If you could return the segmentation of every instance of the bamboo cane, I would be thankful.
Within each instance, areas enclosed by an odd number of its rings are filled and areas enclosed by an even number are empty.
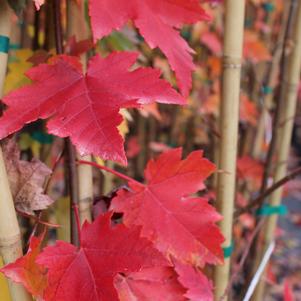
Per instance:
[[[283,26],[281,26],[281,30],[278,37],[272,60],[270,64],[270,67],[268,71],[268,78],[266,84],[268,88],[272,89],[271,93],[264,93],[262,101],[263,105],[261,113],[258,124],[253,150],[253,156],[260,160],[262,151],[262,146],[264,139],[265,133],[266,121],[269,117],[269,112],[268,112],[272,105],[274,94],[273,92],[276,84],[277,84],[277,80],[279,73],[279,64],[282,56],[283,46],[284,42],[285,44],[286,32],[290,5],[289,1],[284,9],[285,9],[283,16]]]
[[[13,199],[11,194],[4,161],[1,148],[0,149],[0,253],[5,264],[13,262],[22,255],[22,248],[21,235],[14,207]],[[2,97],[3,89],[7,66],[8,50],[8,45],[11,28],[11,18],[12,14],[6,0],[0,0],[0,37],[2,42],[0,52],[0,97]],[[22,286],[8,281],[11,296],[13,301],[24,301],[31,300],[31,298]]]
[[[220,227],[225,237],[224,248],[231,246],[232,238],[232,227],[235,191],[236,164],[238,132],[240,89],[241,63],[243,40],[245,5],[245,1],[241,0],[225,0],[225,23],[224,46],[223,77],[220,122],[220,132],[221,136],[220,147],[219,168],[225,172],[219,174],[218,178],[217,193],[217,204],[219,211],[223,217]],[[219,300],[223,295],[228,283],[230,268],[230,258],[225,258],[224,264],[215,268],[215,300]]]
[[[294,119],[296,113],[297,97],[301,68],[301,0],[298,0],[298,7],[296,19],[295,30],[292,38],[294,43],[292,51],[289,58],[288,67],[285,74],[285,80],[283,84],[284,93],[285,105],[281,113],[281,121],[280,138],[281,144],[278,152],[276,169],[274,177],[274,182],[278,181],[286,175],[287,169],[287,163],[291,142]],[[277,215],[272,215],[269,219],[264,232],[264,251],[273,239],[278,217]],[[270,203],[271,206],[279,206],[281,203],[283,187],[276,189],[271,196]],[[252,300],[255,301],[263,300],[263,295],[265,286],[265,282],[261,280],[256,290]]]
[[[78,181],[78,196],[79,200],[78,204],[79,208],[79,212],[81,224],[86,220],[90,222],[92,221],[92,212],[91,210],[93,198],[93,180],[92,167],[87,165],[80,165],[77,167]],[[66,3],[68,3],[67,10],[67,34],[69,37],[76,36],[77,41],[85,39],[88,37],[88,32],[87,25],[85,21],[84,11],[84,3],[82,2],[79,4],[71,0]],[[85,70],[87,63],[87,59],[86,55],[82,55],[81,60]],[[78,155],[79,160],[93,161],[92,160],[91,156],[86,156],[82,157]]]
[[[80,220],[81,224],[83,224],[85,220],[91,222],[92,220],[92,212],[91,207],[92,209],[93,195],[93,178],[92,167],[90,166],[84,165],[80,165],[77,167],[78,171],[79,194],[79,212]],[[85,157],[81,157],[78,159],[83,160],[92,161],[91,156],[83,156]]]
[[[0,273],[0,300],[8,301],[12,301],[9,291],[8,284],[6,280],[5,276]],[[4,267],[3,266],[2,258],[0,256],[0,268]]]

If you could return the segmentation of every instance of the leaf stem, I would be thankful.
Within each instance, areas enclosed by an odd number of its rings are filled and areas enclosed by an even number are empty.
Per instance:
[[[46,194],[48,190],[54,175],[59,165],[59,164],[65,153],[65,148],[63,148],[63,149],[58,155],[56,158],[56,159],[51,169],[52,171],[52,172],[47,181],[44,189],[44,193]]]
[[[57,54],[63,54],[63,37],[62,33],[61,14],[61,0],[54,0],[53,3],[54,19],[55,37],[55,42],[56,50]]]
[[[81,243],[81,225],[80,220],[79,209],[78,204],[72,204],[72,208],[75,215],[77,230],[78,234],[79,246]]]
[[[116,176],[129,182],[132,182],[141,187],[145,187],[145,185],[134,179],[125,175],[110,168],[105,166],[100,165],[94,162],[91,162],[82,160],[78,160],[77,163],[79,164],[83,164],[90,165],[97,168],[108,172],[115,175]]]
[[[43,221],[37,216],[31,215],[20,210],[16,208],[17,209],[15,209],[18,214],[23,216],[27,218],[33,219],[35,222],[49,227],[56,228],[60,228],[61,226],[62,225],[50,223],[45,221]]]

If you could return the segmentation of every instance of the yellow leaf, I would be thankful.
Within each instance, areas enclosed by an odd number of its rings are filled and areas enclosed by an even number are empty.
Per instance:
[[[8,285],[6,280],[2,273],[0,273],[0,300],[3,301],[11,301],[10,294],[9,295]],[[0,269],[3,265],[3,262],[1,256],[0,259]]]
[[[105,164],[104,160],[97,156],[94,156],[94,158],[97,164],[102,166],[106,165]]]
[[[38,40],[39,46],[43,45],[44,44],[45,36],[44,32],[42,31],[39,32]],[[27,28],[27,33],[31,39],[32,38],[34,37],[34,27],[33,25],[29,25]]]
[[[120,112],[120,113],[123,117],[123,121],[122,122],[118,127],[118,129],[123,138],[124,138],[129,131],[128,124],[128,120],[132,121],[132,117],[129,112],[125,109],[121,109]]]
[[[31,149],[32,153],[34,157],[39,158],[42,145],[41,144],[41,143],[35,140],[27,133],[22,133],[20,136],[19,142],[19,146],[21,150],[24,150]]]
[[[61,227],[57,229],[57,239],[65,241],[70,242],[70,201],[69,197],[61,197],[55,204],[56,208],[55,212],[56,222],[61,225]]]
[[[21,49],[16,51],[16,60],[8,64],[8,69],[9,71],[7,76],[6,76],[4,88],[4,93],[6,94],[20,87],[29,83],[30,83],[30,80],[26,77],[24,73],[29,69],[32,67],[32,63],[28,62],[27,63],[27,59],[31,57],[33,54],[32,50],[28,49]]]

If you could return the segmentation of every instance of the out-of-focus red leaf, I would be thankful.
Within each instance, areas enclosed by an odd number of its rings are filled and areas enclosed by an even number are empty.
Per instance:
[[[80,56],[80,55],[85,53],[91,49],[93,48],[93,43],[91,39],[87,39],[79,41],[76,41],[76,37],[74,36],[73,36],[69,38],[65,46],[65,49],[66,53],[72,56]]]
[[[143,115],[145,117],[149,117],[150,115],[152,116],[159,121],[162,121],[162,117],[159,110],[158,105],[157,103],[155,103],[151,104],[143,105],[139,111],[140,111],[141,115]]]
[[[238,178],[248,181],[252,182],[256,188],[259,188],[261,184],[263,173],[263,164],[259,161],[252,158],[248,156],[244,156],[240,158],[239,158],[237,162],[238,176]]]
[[[152,151],[157,152],[163,152],[167,151],[171,149],[171,147],[163,143],[152,141],[151,143],[150,141],[149,147]]]
[[[293,294],[293,291],[291,286],[289,280],[285,280],[284,285],[283,300],[286,301],[295,301]]]
[[[244,52],[244,57],[249,60],[255,63],[262,61],[267,61],[271,59],[271,55],[268,49],[264,44],[258,37],[257,33],[247,30],[245,31]]]
[[[242,95],[241,97],[240,108],[240,120],[248,123],[252,125],[252,126],[256,126],[258,122],[259,114],[256,104],[250,100],[248,98],[246,95]]]
[[[33,0],[36,8],[38,10],[40,10],[40,8],[45,2],[45,0]]]
[[[218,56],[222,54],[222,46],[221,41],[217,34],[213,32],[205,32],[207,33],[203,33],[201,37],[201,41],[205,46],[209,48],[214,55]]]
[[[126,152],[127,158],[133,158],[138,155],[141,149],[141,145],[140,147],[137,136],[133,136],[128,139],[127,144]]]

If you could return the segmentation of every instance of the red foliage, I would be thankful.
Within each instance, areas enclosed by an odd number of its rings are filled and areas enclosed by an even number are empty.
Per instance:
[[[179,83],[179,86],[184,95],[187,95],[191,86],[191,71],[195,68],[191,56],[193,51],[174,28],[178,28],[183,24],[191,24],[201,20],[209,20],[210,18],[200,6],[198,0],[178,0],[174,1],[166,0],[92,0],[88,2],[94,39],[99,39],[109,34],[113,29],[118,30],[130,20],[132,20],[139,31],[151,48],[159,47],[168,59],[172,68],[175,72]]]
[[[9,278],[15,282],[23,284],[27,290],[37,298],[42,298],[44,290],[47,285],[46,270],[47,269],[35,263],[36,259],[40,252],[42,240],[41,236],[38,238],[33,236],[30,241],[29,249],[26,255],[18,259],[16,262],[9,264],[0,270],[5,276]]]
[[[156,161],[152,160],[148,163],[145,174],[148,185],[138,185],[134,182],[129,183],[131,191],[120,190],[113,200],[111,208],[115,211],[124,213],[124,222],[126,226],[131,227],[138,225],[142,227],[141,235],[153,241],[156,247],[167,256],[172,256],[181,262],[193,264],[197,266],[203,266],[207,263],[215,264],[223,261],[223,254],[221,246],[223,238],[218,228],[214,223],[221,219],[215,209],[208,204],[207,199],[189,196],[205,187],[203,182],[215,169],[214,165],[202,156],[202,151],[193,151],[185,160],[181,160],[182,150],[178,148],[161,154]]]
[[[139,68],[129,73],[128,69],[136,62],[137,54],[124,52],[122,53],[113,53],[104,59],[97,55],[90,60],[87,74],[83,74],[81,65],[78,58],[67,56],[60,56],[52,60],[52,65],[43,64],[29,70],[26,75],[35,83],[19,89],[4,97],[3,101],[8,107],[0,121],[0,139],[18,130],[26,124],[41,118],[43,119],[50,118],[47,125],[49,132],[60,137],[69,137],[82,155],[92,153],[106,159],[114,160],[125,164],[127,160],[123,148],[123,140],[119,133],[117,126],[122,122],[122,117],[119,113],[120,108],[133,107],[154,102],[184,104],[185,100],[166,82],[160,79],[160,72],[149,68]]]
[[[247,181],[251,181],[255,187],[255,188],[259,188],[261,184],[263,173],[263,164],[259,161],[252,158],[248,156],[244,156],[240,158],[239,158],[237,162],[238,176],[239,178]]]

